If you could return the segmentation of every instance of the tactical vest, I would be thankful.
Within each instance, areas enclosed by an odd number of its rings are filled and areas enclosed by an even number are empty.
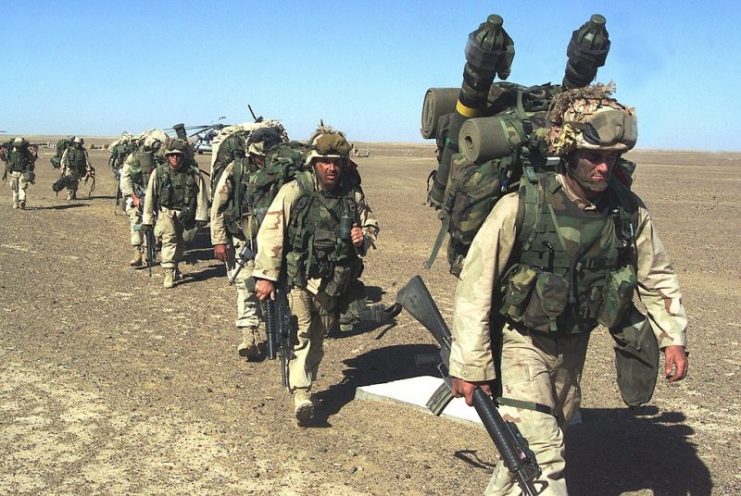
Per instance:
[[[8,159],[8,168],[10,172],[24,172],[29,170],[29,166],[31,162],[28,157],[27,150],[20,150],[13,148],[10,152]]]
[[[553,173],[544,173],[531,180],[524,179],[520,192],[520,208],[518,214],[518,233],[516,245],[500,285],[501,304],[498,310],[516,326],[531,332],[574,333],[590,332],[600,323],[609,327],[616,325],[629,306],[637,284],[635,271],[634,232],[637,221],[637,203],[631,193],[623,186],[614,181],[602,195],[597,209],[592,211],[583,210],[570,200]]]
[[[197,178],[198,170],[183,165],[180,169],[174,170],[166,164],[157,166],[157,177],[159,185],[158,194],[159,205],[168,209],[180,211],[178,218],[183,225],[187,228],[193,227],[195,221],[195,215],[197,204],[197,199],[199,188]]]
[[[87,165],[85,150],[81,148],[79,149],[73,146],[67,149],[67,155],[69,162],[69,166],[71,170],[75,171],[78,175],[83,175],[86,173]]]
[[[308,279],[321,278],[326,284],[321,289],[330,296],[337,296],[344,292],[352,280],[357,279],[362,272],[363,264],[355,248],[352,244],[350,234],[353,224],[359,224],[359,214],[355,196],[358,186],[340,183],[337,192],[315,191],[313,174],[307,171],[296,173],[296,179],[301,190],[301,195],[292,208],[287,229],[286,260],[286,271],[289,285],[304,286]]]

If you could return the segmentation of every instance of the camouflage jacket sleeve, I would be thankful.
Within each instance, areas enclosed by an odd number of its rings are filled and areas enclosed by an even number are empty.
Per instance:
[[[450,375],[471,382],[495,380],[496,376],[490,336],[490,319],[493,297],[499,280],[505,270],[516,240],[516,219],[519,201],[517,193],[512,193],[499,200],[476,235],[468,253],[454,296],[453,337],[449,367]]]
[[[641,205],[639,209],[638,229],[636,235],[637,265],[638,293],[646,308],[650,322],[659,342],[660,349],[672,345],[680,345],[687,348],[686,330],[687,326],[687,317],[681,299],[681,294],[677,277],[670,259],[663,243],[660,239],[645,207]]]
[[[283,259],[284,241],[292,207],[296,201],[300,197],[301,191],[297,181],[291,181],[282,187],[271,204],[257,234],[257,251],[253,273],[254,277],[278,282]]]
[[[224,217],[224,213],[233,194],[233,179],[232,181],[233,162],[227,165],[218,182],[215,188],[211,210],[210,225],[211,223],[211,239],[212,245],[222,244],[226,244],[230,241],[230,236],[227,231]]]
[[[368,203],[364,194],[361,190],[356,192],[355,197],[356,204],[358,205],[358,211],[360,220],[360,224],[363,230],[364,237],[364,241],[363,245],[360,249],[361,255],[365,255],[371,246],[375,246],[375,242],[377,238],[380,228],[371,208]]]
[[[155,206],[158,202],[157,193],[158,189],[157,169],[155,168],[151,174],[147,186],[142,218],[142,223],[146,225],[153,225],[155,218]]]
[[[126,159],[122,168],[120,180],[120,187],[123,195],[128,196],[134,193],[134,188],[133,181],[131,175],[131,167],[134,159],[133,154]]]
[[[89,171],[93,168],[89,159],[88,149],[84,149],[84,153],[86,165],[86,170]]]

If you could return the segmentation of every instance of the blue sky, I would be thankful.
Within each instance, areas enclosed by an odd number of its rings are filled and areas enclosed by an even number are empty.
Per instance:
[[[0,129],[10,134],[67,134],[114,135],[184,122],[189,125],[210,123],[225,115],[227,123],[249,121],[248,104],[267,118],[280,118],[293,138],[305,139],[320,119],[346,132],[352,141],[422,141],[419,131],[421,102],[427,87],[460,87],[467,36],[491,13],[500,14],[517,50],[509,80],[527,85],[562,80],[570,34],[594,13],[604,14],[613,45],[606,65],[598,72],[598,81],[616,81],[618,99],[639,109],[639,148],[655,148],[741,151],[741,138],[734,127],[741,115],[741,100],[735,88],[741,79],[741,10],[732,0],[684,1],[475,1],[471,0],[369,1],[144,1],[0,1],[3,17],[0,33],[4,55],[0,71]]]

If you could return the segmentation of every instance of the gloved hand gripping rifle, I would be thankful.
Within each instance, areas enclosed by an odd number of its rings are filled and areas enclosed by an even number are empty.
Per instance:
[[[275,300],[269,298],[264,301],[264,310],[267,339],[267,358],[272,360],[279,356],[280,362],[282,386],[288,387],[288,362],[293,356],[291,339],[293,322],[285,290],[281,288],[275,290]]]
[[[526,440],[521,434],[514,423],[503,420],[496,407],[495,400],[479,388],[475,388],[473,396],[474,406],[507,469],[512,473],[525,496],[534,496],[538,494],[533,482],[541,474],[541,470]],[[420,276],[414,276],[397,294],[396,301],[426,328],[435,338],[440,346],[440,362],[437,367],[443,377],[444,382],[427,402],[427,407],[436,415],[440,415],[452,398],[452,379],[449,375],[448,368],[452,338],[450,331],[423,281]]]

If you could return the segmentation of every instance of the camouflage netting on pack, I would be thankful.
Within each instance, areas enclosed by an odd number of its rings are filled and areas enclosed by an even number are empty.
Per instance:
[[[630,149],[635,145],[637,137],[637,127],[635,110],[621,104],[611,96],[616,88],[612,82],[608,84],[597,84],[586,87],[562,92],[554,97],[548,112],[551,128],[546,139],[550,155],[564,156],[574,149],[587,149],[624,152]]]

